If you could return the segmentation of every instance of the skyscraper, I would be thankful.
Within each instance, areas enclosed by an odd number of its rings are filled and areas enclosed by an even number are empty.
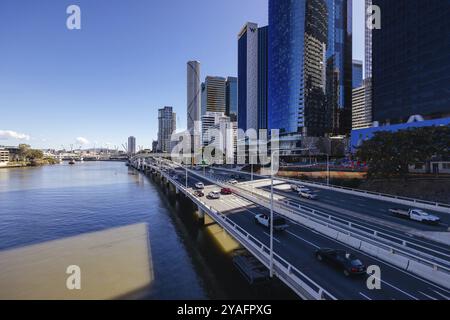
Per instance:
[[[363,85],[357,88],[353,89],[352,115],[352,130],[360,129],[364,128],[368,128],[372,126],[372,108],[370,104],[370,81],[364,81]]]
[[[170,148],[171,144],[171,136],[176,130],[176,115],[173,111],[173,107],[167,106],[158,110],[158,150],[161,152],[169,153],[171,152]]]
[[[225,114],[226,110],[226,79],[223,77],[217,77],[207,76],[205,82],[205,104],[206,112],[217,112]]]
[[[360,60],[353,60],[352,65],[352,76],[353,78],[352,83],[352,87],[353,89],[361,87],[363,84],[363,62]]]
[[[258,28],[258,101],[257,105],[258,111],[258,129],[267,129],[267,115],[268,93],[268,30],[268,26]]]
[[[136,138],[134,136],[130,136],[128,139],[128,155],[135,155],[136,153]]]
[[[329,134],[347,134],[351,130],[352,84],[352,0],[269,0],[269,44],[268,125],[269,129],[280,129],[281,135],[322,136]]]
[[[247,23],[242,29],[238,37],[238,127],[245,130],[252,129],[258,130],[267,128],[267,94],[268,72],[268,26],[259,28],[256,23]]]
[[[245,130],[258,128],[258,24],[247,22],[238,35],[238,124],[239,128]]]
[[[238,106],[238,92],[237,88],[238,84],[238,78],[234,77],[228,77],[226,83],[226,115],[230,117],[231,122],[236,122],[237,120]]]
[[[420,115],[426,120],[450,116],[450,1],[434,0],[425,1],[421,0],[372,0],[373,4],[379,6],[381,10],[381,30],[372,30],[372,72],[373,112],[374,120],[382,124],[395,124],[407,122],[411,116]]]
[[[201,96],[200,73],[200,63],[197,61],[189,61],[187,64],[187,127],[188,131],[192,134],[195,129],[199,130],[199,128],[194,128],[194,124],[200,122],[201,118]]]

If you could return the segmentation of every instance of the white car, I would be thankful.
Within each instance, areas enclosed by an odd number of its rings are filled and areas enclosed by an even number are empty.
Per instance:
[[[201,182],[199,182],[195,184],[195,188],[199,190],[203,190],[205,187],[203,183]]]
[[[228,181],[228,184],[230,184],[234,185],[238,183],[238,181],[234,179],[232,179]]]
[[[310,190],[306,189],[300,189],[299,194],[302,198],[313,200],[317,199],[317,195],[311,192]]]
[[[425,223],[437,225],[441,222],[440,218],[434,215],[432,215],[422,210],[418,209],[411,209],[407,210],[399,209],[390,209],[389,211],[395,215],[400,217],[407,218],[407,219],[420,222]]]
[[[215,200],[220,199],[221,195],[220,191],[211,191],[207,196],[208,199]]]
[[[297,192],[299,192],[301,190],[310,190],[308,189],[302,185],[291,184],[293,185],[290,186],[292,191]]]
[[[275,215],[274,218],[273,229],[277,231],[282,231],[288,228],[287,222],[284,218]],[[259,214],[255,216],[255,223],[256,223],[268,228],[270,227],[270,218],[268,215],[264,214]]]

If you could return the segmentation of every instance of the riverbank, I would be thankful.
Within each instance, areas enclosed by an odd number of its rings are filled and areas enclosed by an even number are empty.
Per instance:
[[[49,158],[47,159],[35,160],[31,161],[17,162],[11,162],[5,165],[0,166],[0,169],[16,168],[35,167],[49,165],[53,165],[60,164],[59,160]]]

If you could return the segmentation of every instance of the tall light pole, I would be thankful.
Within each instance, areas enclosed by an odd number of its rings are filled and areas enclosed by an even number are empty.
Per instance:
[[[330,182],[330,172],[329,159],[329,155],[327,152],[327,186],[329,186]]]
[[[280,151],[273,151],[271,155],[271,191],[270,212],[270,277],[273,278],[273,254],[274,256],[273,247],[273,231],[274,233],[273,224],[273,219],[274,215],[273,212],[274,194],[273,189],[274,191],[274,178],[273,180],[274,173],[273,169],[274,159],[274,155]]]

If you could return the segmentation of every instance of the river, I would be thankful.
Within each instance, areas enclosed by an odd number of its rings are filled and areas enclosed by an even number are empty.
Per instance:
[[[191,206],[185,201],[179,200],[151,179],[126,167],[123,162],[84,162],[72,166],[65,164],[32,168],[0,169],[0,260],[3,252],[30,252],[20,250],[24,248],[34,248],[35,245],[53,243],[86,234],[99,233],[117,228],[144,224],[147,231],[152,273],[152,281],[132,295],[124,295],[120,298],[143,299],[212,299],[291,298],[295,297],[286,288],[277,282],[258,288],[250,286],[233,266],[229,253],[224,252],[207,231],[207,228],[199,223]],[[8,290],[2,286],[1,290]]]

